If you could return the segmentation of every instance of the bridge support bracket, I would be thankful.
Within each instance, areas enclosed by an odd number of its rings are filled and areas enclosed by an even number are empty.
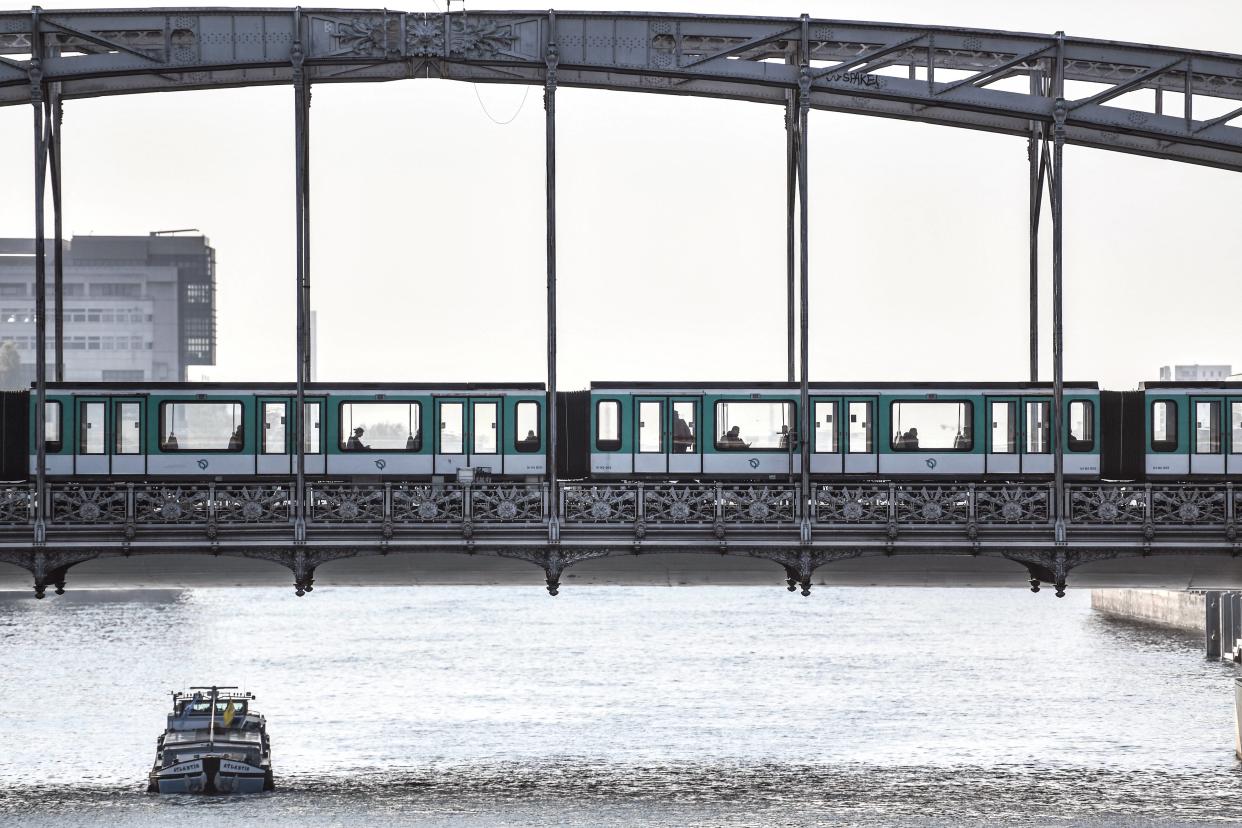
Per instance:
[[[1069,572],[1078,566],[1096,561],[1116,558],[1121,553],[1114,551],[1068,551],[1059,549],[1055,551],[1039,552],[1006,552],[1001,556],[1026,567],[1030,577],[1028,582],[1032,592],[1039,592],[1042,582],[1054,585],[1056,597],[1064,597],[1066,591]]]
[[[811,580],[816,570],[821,566],[836,561],[860,557],[862,553],[862,549],[842,550],[821,550],[817,551],[804,548],[796,551],[787,551],[753,550],[748,553],[753,557],[770,560],[782,566],[785,572],[787,589],[792,592],[800,588],[802,596],[810,596]]]
[[[518,548],[497,550],[496,554],[500,557],[522,560],[539,566],[544,570],[547,590],[551,596],[559,595],[560,579],[565,569],[583,561],[606,557],[611,553],[607,550],[575,550],[569,551],[554,547],[545,549]]]
[[[65,590],[67,571],[74,565],[98,557],[98,553],[68,552],[49,552],[36,547],[32,552],[20,551],[0,551],[0,560],[23,568],[30,572],[33,578],[33,586],[36,599],[44,599],[48,585],[53,586],[56,594],[61,595]]]
[[[287,567],[293,572],[295,593],[299,597],[313,590],[314,576],[318,567],[325,563],[357,556],[357,550],[307,550],[303,548],[278,550],[248,550],[242,553],[244,557],[271,561]]]

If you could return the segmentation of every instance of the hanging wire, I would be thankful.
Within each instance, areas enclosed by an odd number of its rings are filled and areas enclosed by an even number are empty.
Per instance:
[[[489,120],[491,120],[494,124],[502,126],[510,124],[518,117],[525,105],[531,87],[528,85],[524,87],[524,92],[523,97],[513,115],[506,120],[499,120],[490,113],[479,92],[478,85],[472,83],[475,95],[482,110]]]

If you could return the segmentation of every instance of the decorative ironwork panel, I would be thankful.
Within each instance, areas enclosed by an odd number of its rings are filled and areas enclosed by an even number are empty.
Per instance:
[[[818,488],[815,497],[815,520],[820,523],[885,524],[889,522],[890,502],[890,489],[886,486],[867,485],[849,486],[826,485]]]
[[[1042,524],[1051,522],[1050,501],[1050,491],[1048,486],[1035,484],[1031,485],[1014,484],[1010,485],[981,485],[975,489],[976,507],[976,520],[981,524]]]
[[[1148,518],[1147,493],[1144,486],[1129,484],[1096,484],[1071,486],[1069,490],[1070,503],[1069,516],[1071,522],[1085,524],[1121,524],[1144,525]]]
[[[124,524],[127,518],[127,488],[123,485],[109,485],[64,484],[53,488],[51,501],[53,522],[65,524]]]
[[[793,523],[797,514],[798,488],[790,485],[747,485],[745,486],[727,486],[722,489],[722,506],[726,522],[747,523]]]
[[[291,518],[291,503],[293,496],[290,486],[280,484],[270,485],[235,486],[217,485],[215,489],[216,520],[223,523],[273,523],[288,522]]]
[[[462,488],[454,484],[438,485],[414,485],[395,485],[392,489],[391,518],[396,523],[461,523],[464,518],[464,497]]]
[[[901,523],[936,524],[949,524],[964,523],[968,520],[969,506],[969,490],[965,487],[937,485],[933,486],[898,487],[896,494],[897,520]]]
[[[191,485],[163,485],[150,484],[134,487],[134,522],[149,524],[182,524],[205,523],[210,519],[211,494],[209,484]]]
[[[32,486],[24,485],[8,486],[0,488],[0,525],[20,525],[30,523],[32,519],[34,502]]]
[[[636,487],[619,485],[589,486],[572,485],[563,487],[564,502],[563,517],[566,522],[575,523],[618,523],[633,524],[637,519],[637,507],[638,503]]]
[[[540,485],[512,484],[481,484],[472,487],[470,494],[470,514],[473,521],[485,523],[519,523],[540,522],[544,519],[543,490]]]
[[[1178,485],[1152,487],[1152,520],[1158,524],[1199,525],[1225,525],[1227,517],[1227,504],[1225,486]]]
[[[317,486],[310,488],[310,519],[321,523],[382,523],[385,516],[385,488],[381,485],[338,484]]]
[[[717,490],[715,486],[700,484],[647,485],[643,489],[644,522],[660,524],[677,523],[682,524],[715,523],[717,514]]]

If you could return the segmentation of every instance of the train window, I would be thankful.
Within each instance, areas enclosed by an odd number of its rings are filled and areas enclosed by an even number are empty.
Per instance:
[[[663,451],[662,439],[663,435],[663,404],[659,401],[640,401],[638,407],[638,452],[643,453],[658,453]]]
[[[540,448],[540,430],[539,403],[535,401],[519,401],[516,406],[516,438],[515,447],[518,452],[537,452]]]
[[[1026,412],[1025,452],[1029,454],[1043,454],[1051,452],[1051,401],[1026,401]]]
[[[849,422],[848,449],[849,453],[873,453],[872,403],[868,401],[851,401],[848,405]]]
[[[119,402],[116,408],[115,454],[141,454],[141,404],[137,402]]]
[[[105,403],[101,401],[79,402],[79,454],[88,455],[100,455],[106,452],[105,426]]]
[[[890,404],[890,411],[893,434],[890,445],[895,451],[971,451],[973,447],[973,403],[966,401],[897,401]]]
[[[998,454],[1017,453],[1017,430],[1016,403],[1012,401],[994,401],[990,403],[991,411],[991,453]]]
[[[317,402],[305,403],[304,414],[306,423],[303,438],[303,454],[321,454],[321,404]]]
[[[264,402],[263,407],[263,419],[262,450],[263,454],[283,454],[287,453],[286,426],[286,404],[282,402]]]
[[[621,405],[618,400],[602,400],[597,404],[596,421],[596,450],[603,452],[612,452],[619,451],[622,445],[620,425]]]
[[[186,451],[241,452],[244,445],[244,432],[242,416],[242,403],[234,401],[220,402],[212,401],[189,401],[185,402],[163,402],[160,407],[160,449],[166,452]]]
[[[498,404],[493,401],[474,401],[472,405],[473,440],[472,453],[477,454],[497,454],[498,442]]]
[[[1242,401],[1235,400],[1230,402],[1232,439],[1231,442],[1231,452],[1235,454],[1242,454]]]
[[[1178,430],[1177,423],[1178,418],[1176,401],[1170,400],[1157,400],[1152,403],[1151,414],[1151,451],[1156,452],[1172,452],[1177,450],[1178,441],[1177,434]]]
[[[339,446],[342,451],[418,452],[422,448],[421,404],[417,402],[344,402],[340,404]],[[317,427],[313,433],[318,437]]]
[[[1074,400],[1069,403],[1068,432],[1067,449],[1072,452],[1082,452],[1094,450],[1094,406],[1092,401],[1084,400]]]
[[[816,401],[813,409],[815,418],[814,431],[814,451],[820,453],[835,453],[839,451],[837,444],[837,418],[836,413],[837,405],[836,401]]]
[[[719,434],[715,443],[716,448],[723,451],[766,450],[786,451],[791,448],[789,434],[795,423],[794,404],[788,401],[721,401],[716,403],[716,429]]]
[[[464,404],[459,402],[441,402],[440,410],[439,454],[464,454]]]
[[[673,402],[672,408],[674,416],[672,426],[672,450],[676,453],[696,452],[697,448],[697,437],[696,404],[691,401]]]
[[[45,439],[45,451],[52,452],[60,452],[63,446],[61,429],[62,417],[61,403],[57,401],[46,401],[44,409]]]
[[[1195,401],[1195,419],[1196,423],[1195,442],[1195,454],[1216,454],[1220,452],[1221,444],[1220,401]]]

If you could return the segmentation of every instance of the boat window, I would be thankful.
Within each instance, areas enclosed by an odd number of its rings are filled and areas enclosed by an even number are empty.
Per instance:
[[[1230,403],[1232,440],[1231,443],[1231,452],[1235,454],[1242,454],[1242,400],[1235,400]]]
[[[464,404],[460,402],[440,402],[439,454],[464,454]]]
[[[515,447],[518,452],[538,452],[541,446],[540,431],[540,404],[535,401],[521,401],[516,404],[516,438]]]
[[[304,454],[318,454],[322,452],[321,427],[321,404],[317,402],[305,403],[304,414],[306,423],[303,438],[303,448]]]
[[[839,451],[837,444],[837,403],[833,401],[815,401],[813,410],[815,419],[814,430],[814,451],[818,453],[835,453]]]
[[[660,401],[640,401],[638,409],[638,452],[643,453],[657,453],[663,450],[662,440],[663,432],[662,424],[663,406]]]
[[[242,403],[234,401],[186,401],[182,402],[163,402],[160,408],[160,448],[164,452],[187,451],[213,451],[242,452],[245,441]]]
[[[1025,452],[1029,454],[1045,454],[1051,452],[1051,427],[1050,423],[1051,413],[1051,401],[1027,401],[1026,408]]]
[[[1157,400],[1152,403],[1151,412],[1151,451],[1156,452],[1171,452],[1176,451],[1178,442],[1177,433],[1177,403],[1172,400]]]
[[[285,454],[287,450],[286,429],[286,404],[282,402],[264,402],[263,407],[263,421],[262,450],[264,454]]]
[[[105,430],[105,403],[101,401],[91,401],[79,403],[79,454],[86,455],[99,455],[104,454],[106,449]]]
[[[1221,444],[1220,401],[1203,401],[1195,401],[1195,419],[1196,423],[1195,446],[1195,454],[1216,454],[1220,452]]]
[[[1086,400],[1074,400],[1069,403],[1068,432],[1068,438],[1067,449],[1072,452],[1082,452],[1094,450],[1094,405],[1092,401]]]
[[[697,451],[697,438],[698,432],[696,418],[696,403],[692,401],[679,401],[673,403],[672,408],[673,413],[672,432],[672,449],[674,453],[688,453]]]
[[[44,411],[45,435],[45,452],[59,452],[63,447],[61,430],[62,415],[62,409],[60,401],[46,401]]]
[[[795,418],[794,404],[789,401],[719,401],[716,405],[716,449],[724,451],[767,450],[786,451],[791,449],[790,431],[794,428]]]
[[[421,404],[417,402],[384,402],[360,401],[356,402],[344,402],[340,404],[339,446],[342,451],[418,452],[422,447],[421,417]]]
[[[849,422],[848,447],[848,452],[852,454],[873,452],[872,401],[850,401],[848,405]]]
[[[141,430],[141,404],[137,402],[119,402],[116,407],[116,413],[115,454],[141,454],[142,437]]]
[[[620,450],[622,443],[620,435],[620,402],[616,400],[602,400],[597,405],[596,428],[596,447],[599,452],[614,452]]]
[[[1017,430],[1016,403],[1012,401],[994,401],[990,403],[991,415],[991,453],[1000,454],[1017,453]]]
[[[897,401],[890,404],[892,434],[890,446],[896,451],[971,451],[973,447],[973,430],[972,426],[973,404],[968,401]]]
[[[493,401],[477,401],[472,404],[473,441],[472,454],[496,454],[498,446],[498,404]]]

